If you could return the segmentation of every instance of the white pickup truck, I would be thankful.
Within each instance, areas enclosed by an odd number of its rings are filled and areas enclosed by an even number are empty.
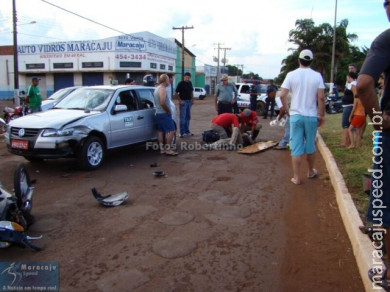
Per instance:
[[[250,106],[250,88],[252,84],[253,83],[235,83],[236,87],[238,91],[238,95],[237,102],[238,106],[240,109],[249,108]],[[258,91],[257,104],[256,111],[258,116],[260,116],[264,115],[264,110],[266,105],[266,101],[267,95],[266,93],[268,85],[264,84],[258,84]],[[278,106],[275,103],[275,107],[274,109],[277,113],[279,110]]]

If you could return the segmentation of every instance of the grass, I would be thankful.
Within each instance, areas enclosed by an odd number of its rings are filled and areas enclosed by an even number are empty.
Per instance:
[[[371,125],[367,125],[360,148],[354,149],[350,149],[340,146],[342,140],[343,130],[341,126],[341,122],[342,114],[327,114],[324,126],[319,130],[327,146],[333,154],[339,169],[343,176],[349,191],[362,220],[365,222],[365,216],[369,201],[369,196],[363,191],[362,174],[364,173],[368,173],[368,169],[372,167],[372,136],[373,128]]]

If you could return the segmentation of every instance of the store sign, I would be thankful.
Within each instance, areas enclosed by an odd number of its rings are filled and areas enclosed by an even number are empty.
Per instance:
[[[119,51],[123,50],[128,51],[146,51],[146,46],[144,42],[138,41],[133,41],[117,40],[116,45],[116,50]]]
[[[18,54],[36,54],[59,53],[67,53],[88,52],[113,51],[113,45],[111,41],[82,41],[80,42],[56,43],[52,44],[40,45],[26,45],[18,46]]]

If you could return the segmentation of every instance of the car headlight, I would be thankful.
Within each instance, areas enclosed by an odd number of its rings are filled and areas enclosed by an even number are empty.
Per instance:
[[[56,137],[69,136],[73,135],[74,131],[74,129],[72,128],[66,128],[68,129],[63,129],[59,130],[55,129],[45,129],[42,134],[43,137]]]

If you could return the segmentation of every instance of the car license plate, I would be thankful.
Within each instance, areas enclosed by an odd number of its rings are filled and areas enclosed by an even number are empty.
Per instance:
[[[240,106],[245,107],[249,105],[249,102],[242,101],[238,101],[237,103],[239,107]]]
[[[27,150],[28,148],[28,142],[27,140],[23,140],[13,139],[11,143],[11,147],[17,149],[22,149]]]

